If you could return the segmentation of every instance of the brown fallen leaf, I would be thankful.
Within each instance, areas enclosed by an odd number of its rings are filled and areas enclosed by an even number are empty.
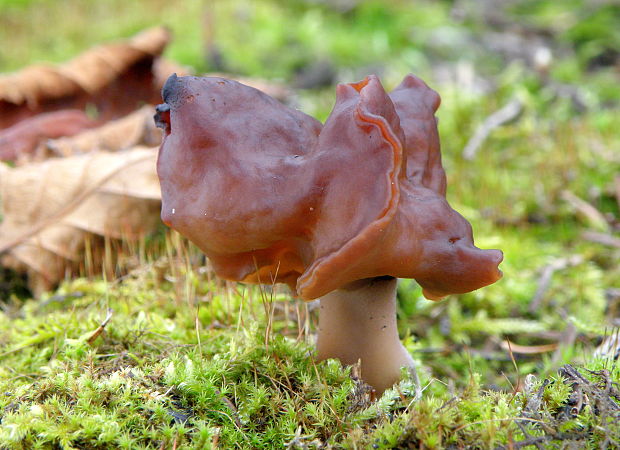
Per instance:
[[[160,144],[162,137],[161,130],[155,126],[153,119],[155,111],[152,106],[145,106],[140,109],[122,118],[111,121],[101,127],[84,131],[74,136],[48,140],[40,145],[36,152],[36,159],[42,160],[52,156],[67,156],[97,151],[107,151],[114,152],[134,147],[139,145],[150,146],[155,146]]]
[[[17,271],[28,273],[30,287],[36,295],[51,288],[68,274],[73,273],[86,263],[95,271],[102,265],[105,251],[102,240],[126,240],[137,239],[152,231],[160,221],[160,190],[155,168],[157,148],[140,147],[118,153],[98,152],[64,158],[56,158],[15,168],[0,165],[0,193],[3,221],[0,225],[0,264]]]
[[[88,105],[94,106],[99,114],[99,120],[105,121],[122,116],[137,108],[142,103],[155,103],[159,101],[159,88],[153,67],[155,59],[160,55],[170,38],[170,32],[161,26],[144,31],[125,41],[94,47],[66,63],[61,65],[33,65],[11,74],[0,76],[0,129],[8,127],[26,118],[40,113],[72,108],[84,110]]]
[[[0,131],[0,161],[8,161],[15,162],[28,160],[43,140],[50,138],[57,138],[74,135],[87,128],[94,126],[95,122],[87,117],[83,111],[72,109],[40,114],[23,120],[8,128]]]

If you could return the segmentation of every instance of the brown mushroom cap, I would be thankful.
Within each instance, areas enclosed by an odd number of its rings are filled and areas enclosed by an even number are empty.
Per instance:
[[[209,256],[217,273],[223,278],[249,282],[286,282],[304,299],[314,299],[359,279],[386,275],[417,279],[428,298],[439,298],[448,294],[467,292],[497,281],[502,252],[475,248],[470,224],[445,201],[445,180],[434,113],[439,105],[439,96],[415,76],[410,75],[388,96],[376,75],[359,82],[337,86],[336,104],[324,126],[309,116],[285,106],[257,90],[222,78],[171,77],[163,88],[164,105],[159,106],[156,121],[166,130],[157,166],[162,188],[162,220],[194,242]]]

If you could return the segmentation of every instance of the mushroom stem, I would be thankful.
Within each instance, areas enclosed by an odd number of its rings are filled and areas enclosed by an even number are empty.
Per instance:
[[[320,299],[319,326],[317,348],[319,360],[336,358],[346,365],[352,365],[361,360],[361,377],[380,394],[399,380],[402,367],[414,367],[414,361],[399,339],[396,318],[396,277],[379,277],[357,281],[326,295]]]

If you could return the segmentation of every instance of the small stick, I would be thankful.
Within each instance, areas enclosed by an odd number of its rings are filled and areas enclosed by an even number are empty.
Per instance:
[[[92,345],[94,341],[95,341],[104,330],[106,326],[109,322],[111,319],[113,314],[113,310],[112,309],[108,309],[106,318],[104,320],[99,326],[91,335],[87,340],[88,345]]]
[[[522,111],[523,107],[521,101],[517,99],[513,99],[503,107],[489,116],[487,118],[478,128],[472,137],[470,138],[463,151],[463,158],[466,160],[473,160],[478,150],[494,129],[499,127],[517,118]]]
[[[235,424],[240,430],[244,427],[239,417],[238,411],[236,407],[233,402],[224,395],[217,389],[215,391],[216,393],[226,405],[232,414],[232,419]]]
[[[563,190],[559,196],[573,207],[577,215],[580,215],[582,219],[585,219],[589,225],[601,231],[609,231],[609,225],[605,217],[598,209],[588,202],[582,199],[573,193],[567,190]]]
[[[520,442],[523,442],[531,440],[532,438],[531,434],[527,431],[525,427],[521,422],[517,421],[517,425],[520,429],[526,438],[526,440]],[[532,441],[532,445],[534,445],[540,450],[544,450],[544,448],[541,443],[535,440],[536,441]],[[513,449],[516,448],[514,445],[516,443],[512,442],[509,448]]]
[[[549,287],[553,274],[557,271],[561,270],[581,264],[584,260],[581,255],[573,255],[566,258],[559,258],[555,260],[543,267],[541,275],[538,282],[538,286],[536,292],[533,297],[528,308],[529,312],[535,312],[539,307],[545,293]]]
[[[534,445],[541,444],[545,443],[549,441],[567,441],[571,442],[584,441],[588,437],[586,433],[561,432],[559,433],[551,434],[547,434],[542,436],[532,437],[519,442],[515,442],[513,448],[518,449]]]
[[[510,351],[515,354],[538,354],[550,352],[555,350],[559,347],[557,343],[546,344],[540,345],[522,345],[516,344],[508,340],[501,342],[500,346],[503,350]]]
[[[586,231],[582,233],[582,237],[586,240],[596,243],[611,247],[620,248],[620,238],[614,236],[610,234],[593,231]]]

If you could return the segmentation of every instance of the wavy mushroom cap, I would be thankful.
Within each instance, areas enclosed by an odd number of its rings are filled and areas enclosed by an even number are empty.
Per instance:
[[[260,91],[230,80],[218,78],[177,77],[173,75],[163,88],[164,104],[157,107],[156,121],[165,131],[157,165],[162,189],[162,220],[191,240],[209,256],[218,275],[227,279],[261,283],[286,282],[304,299],[313,299],[360,279],[386,275],[416,279],[423,286],[426,297],[435,299],[453,293],[468,292],[498,280],[502,252],[475,248],[469,223],[445,201],[446,178],[441,163],[435,112],[440,103],[439,96],[419,79],[410,74],[388,95],[375,75],[360,82],[337,86],[335,107],[324,125],[309,116],[285,106]]]

